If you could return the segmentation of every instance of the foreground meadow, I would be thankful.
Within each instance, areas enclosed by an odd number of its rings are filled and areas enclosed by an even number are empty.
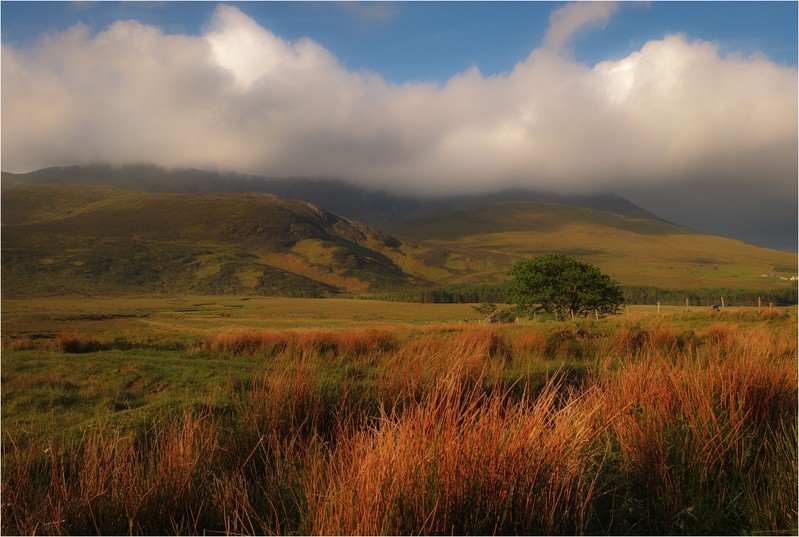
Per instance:
[[[534,322],[498,327],[464,322],[469,309],[426,311],[422,305],[398,305],[392,323],[370,304],[339,304],[339,313],[310,326],[288,322],[279,312],[270,323],[264,310],[228,309],[208,315],[162,309],[156,315],[151,304],[124,314],[118,301],[104,313],[21,311],[4,324],[3,383],[2,533],[13,534],[791,534],[797,533],[797,322],[795,311],[670,312],[661,316],[639,312],[614,318],[563,323]],[[349,322],[341,307],[362,308]]]

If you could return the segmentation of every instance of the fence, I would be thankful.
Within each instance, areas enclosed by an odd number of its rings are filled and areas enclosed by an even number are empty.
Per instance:
[[[771,311],[777,307],[795,306],[796,302],[790,303],[786,301],[777,302],[771,301],[766,302],[760,296],[755,300],[739,300],[733,303],[721,296],[718,301],[704,299],[691,301],[690,299],[686,298],[684,303],[685,311],[689,311],[693,309],[709,308],[718,311],[723,311],[729,308],[749,308],[757,310],[758,313],[766,311]],[[658,301],[656,304],[659,314],[662,306],[667,306],[674,307],[676,304],[670,304],[662,303]]]

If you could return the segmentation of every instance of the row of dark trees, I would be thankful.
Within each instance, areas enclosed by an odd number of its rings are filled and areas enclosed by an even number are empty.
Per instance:
[[[628,304],[655,305],[659,302],[663,305],[685,305],[687,298],[689,305],[693,307],[718,305],[724,296],[726,306],[756,306],[759,298],[762,305],[787,306],[798,304],[796,289],[774,290],[718,288],[696,288],[692,289],[662,288],[647,286],[629,286],[621,285],[621,289],[624,297],[624,302]],[[461,285],[409,290],[380,295],[373,298],[385,300],[420,303],[509,303],[508,289],[509,283],[501,285]]]
[[[622,286],[625,302],[631,304],[655,304],[660,303],[664,305],[685,305],[687,298],[689,306],[707,306],[718,305],[723,297],[727,306],[757,306],[759,301],[763,305],[788,306],[797,304],[797,288],[777,290],[749,289],[717,288],[682,289],[667,289],[654,287],[636,286]]]
[[[420,289],[411,289],[379,295],[374,295],[369,298],[403,302],[426,303],[507,303],[507,295],[508,283],[498,285],[480,284],[461,284]]]
[[[423,289],[406,290],[374,297],[379,299],[425,303],[491,303],[540,304],[544,302],[561,303],[575,299],[563,296],[580,292],[583,297],[577,301],[586,304],[585,308],[577,307],[576,301],[564,306],[566,311],[577,309],[605,312],[622,303],[633,304],[707,306],[719,305],[723,302],[727,306],[782,306],[797,305],[799,298],[796,286],[774,290],[752,289],[710,288],[677,289],[646,286],[620,286],[601,273],[596,267],[561,255],[545,255],[516,263],[511,271],[511,281],[500,284],[463,284]]]

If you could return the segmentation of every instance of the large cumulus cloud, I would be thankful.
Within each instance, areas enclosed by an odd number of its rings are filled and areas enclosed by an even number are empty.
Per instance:
[[[46,36],[30,48],[2,47],[2,154],[4,170],[25,171],[49,165],[96,162],[150,162],[171,166],[196,166],[280,176],[339,177],[376,187],[421,194],[486,191],[502,186],[550,187],[565,190],[662,188],[666,185],[719,184],[731,189],[753,184],[795,200],[797,163],[797,69],[776,64],[763,57],[721,56],[718,45],[671,34],[650,42],[626,58],[588,66],[572,60],[565,49],[572,35],[584,25],[603,25],[616,7],[591,3],[568,6],[554,13],[544,43],[508,73],[485,77],[475,67],[441,83],[390,84],[375,73],[347,71],[330,52],[308,38],[289,43],[264,28],[233,6],[220,5],[203,36],[167,35],[160,28],[121,20],[95,36],[82,26]]]

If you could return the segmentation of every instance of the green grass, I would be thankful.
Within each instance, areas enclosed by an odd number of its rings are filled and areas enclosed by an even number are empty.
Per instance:
[[[294,298],[188,295],[170,297],[138,297],[90,298],[80,297],[3,299],[3,337],[55,337],[61,332],[92,333],[104,341],[112,341],[121,331],[130,341],[143,342],[153,339],[188,342],[202,337],[205,333],[240,328],[341,327],[346,326],[378,326],[384,324],[420,324],[475,322],[482,318],[467,304],[421,304],[349,299],[298,299]]]
[[[51,420],[72,425],[76,432],[99,417],[111,417],[141,426],[149,416],[160,409],[195,403],[205,400],[211,391],[245,381],[265,365],[262,361],[240,356],[229,356],[220,360],[201,351],[205,338],[223,332],[243,330],[372,327],[395,325],[423,326],[468,321],[476,323],[480,317],[467,305],[426,305],[343,299],[300,299],[269,297],[203,296],[170,297],[58,298],[3,299],[2,306],[4,351],[2,356],[3,422],[6,428],[33,427],[40,431],[49,429]],[[59,352],[59,340],[65,334],[73,334],[80,339],[97,342],[101,351],[76,354]]]
[[[238,359],[220,360],[202,356],[188,356],[182,351],[130,349],[76,354],[35,351],[13,351],[4,353],[2,379],[4,398],[2,413],[4,428],[12,431],[21,427],[43,431],[49,429],[51,420],[77,434],[97,421],[112,417],[115,422],[141,426],[162,407],[180,408],[207,400],[212,391],[250,377],[258,368],[258,364],[250,360]]]
[[[80,428],[99,416],[119,415],[129,420],[140,410],[146,415],[162,407],[201,401],[213,390],[243,382],[263,368],[272,370],[291,366],[233,354],[221,357],[203,350],[208,340],[219,334],[269,330],[340,330],[357,328],[396,331],[400,336],[420,330],[443,330],[439,338],[447,338],[465,328],[478,325],[482,316],[467,304],[422,304],[342,299],[303,299],[220,296],[169,297],[6,299],[2,303],[4,353],[2,357],[3,423],[9,428],[30,424],[45,431],[51,419]],[[585,319],[562,325],[543,320],[519,319],[519,325],[506,328],[531,330],[536,333],[579,329],[598,334],[612,334],[621,322],[631,330],[646,331],[664,322],[677,334],[689,334],[722,323],[732,323],[741,328],[762,326],[776,329],[795,316],[796,308],[779,308],[759,314],[751,308],[732,308],[720,313],[697,307],[687,313],[683,307],[662,306],[659,314],[656,306],[633,306],[617,318]],[[579,346],[592,343],[545,338],[543,342],[536,340],[516,350],[527,356],[546,357],[546,361],[506,363],[507,379],[551,373],[559,368],[584,367],[569,361]],[[350,363],[342,356],[326,364],[324,374],[337,381],[349,376],[374,378],[373,364]],[[70,334],[86,343],[96,342],[84,353],[64,353],[62,343]]]

